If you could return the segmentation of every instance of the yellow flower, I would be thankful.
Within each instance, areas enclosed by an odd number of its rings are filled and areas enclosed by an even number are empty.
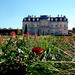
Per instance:
[[[15,38],[15,36],[12,37]]]
[[[24,58],[27,58],[26,54],[25,56],[24,54]]]

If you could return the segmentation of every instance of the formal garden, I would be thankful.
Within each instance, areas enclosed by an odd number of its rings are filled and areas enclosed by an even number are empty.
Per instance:
[[[75,75],[75,34],[72,34],[72,36],[53,36],[49,35],[39,36],[37,34],[33,35],[31,35],[27,32],[26,34],[20,35],[16,35],[15,32],[11,32],[10,35],[11,36],[5,35],[0,35],[0,75]]]

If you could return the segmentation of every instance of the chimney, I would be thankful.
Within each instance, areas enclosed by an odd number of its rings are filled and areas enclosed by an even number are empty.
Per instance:
[[[62,18],[62,15],[61,16]]]
[[[59,18],[59,15],[58,16]]]

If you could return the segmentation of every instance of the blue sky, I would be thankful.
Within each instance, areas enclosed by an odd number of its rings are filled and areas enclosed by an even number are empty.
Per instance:
[[[60,17],[62,13],[62,17],[63,16],[65,15],[68,19],[69,22],[68,25],[69,28],[67,29],[73,29],[71,28],[75,27],[75,0],[0,0],[0,28],[11,28],[9,27],[17,29],[15,28],[17,28],[21,29],[22,27],[22,22],[23,18],[29,15],[34,15],[38,16],[43,15],[50,15],[54,17],[55,17],[59,14]]]

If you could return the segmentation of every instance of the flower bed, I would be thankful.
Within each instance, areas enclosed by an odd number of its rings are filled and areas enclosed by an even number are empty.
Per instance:
[[[7,74],[10,70],[11,75],[13,71],[15,74],[18,70],[20,72],[16,74],[22,74],[20,73],[26,74],[30,74],[35,75],[35,74],[39,75],[44,74],[50,74],[59,73],[59,71],[61,71],[65,69],[66,70],[70,68],[70,69],[74,68],[74,65],[69,64],[68,66],[66,62],[66,65],[61,63],[62,64],[56,63],[58,64],[52,64],[51,62],[49,63],[46,61],[72,61],[73,58],[74,60],[75,54],[75,49],[74,36],[47,36],[37,36],[37,34],[36,34],[33,36],[32,37],[29,33],[25,34],[21,35],[23,36],[18,36],[13,32],[12,31],[11,36],[0,36],[0,66],[1,64],[0,68],[0,72],[4,74]],[[9,40],[6,39],[10,38],[9,39]],[[43,63],[41,62],[42,60],[43,62]],[[61,64],[61,68],[60,66]],[[73,62],[74,64],[74,61]],[[46,62],[48,63],[45,63]],[[9,71],[8,70],[9,68]],[[43,71],[40,71],[41,70]]]

